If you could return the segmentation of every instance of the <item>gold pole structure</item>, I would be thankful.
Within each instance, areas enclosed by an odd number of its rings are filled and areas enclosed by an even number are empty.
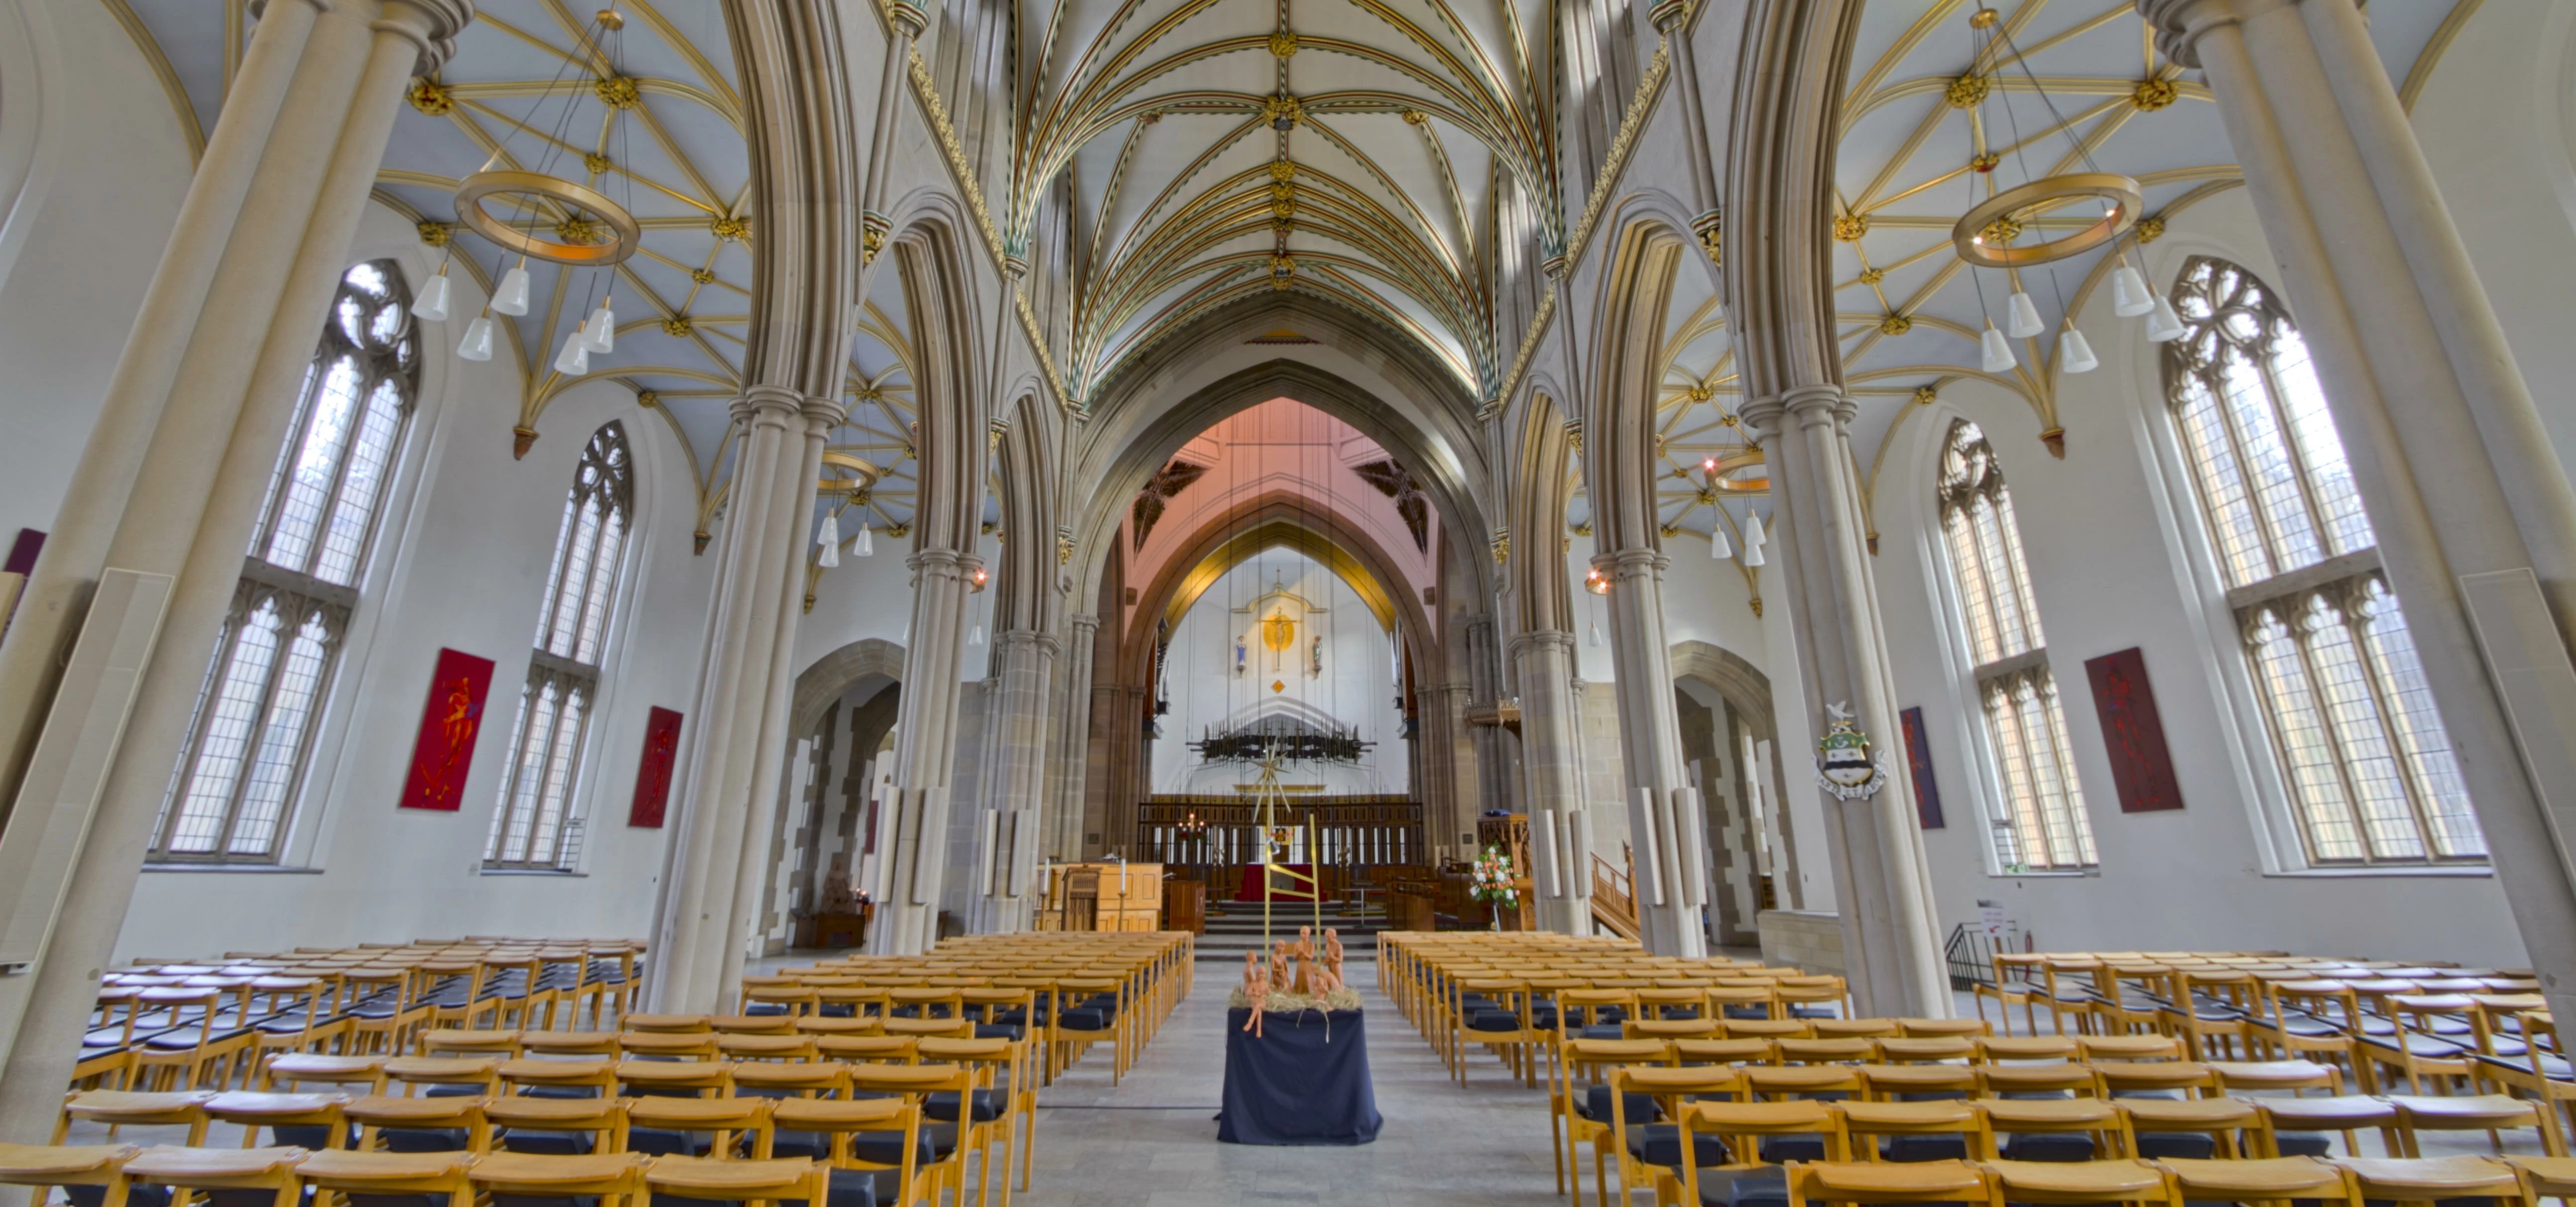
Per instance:
[[[1308,853],[1312,878],[1308,883],[1310,899],[1313,904],[1312,915],[1313,919],[1312,930],[1314,935],[1319,937],[1322,931],[1320,915],[1320,892],[1321,854],[1318,842],[1318,831],[1314,813],[1310,806],[1308,822]]]

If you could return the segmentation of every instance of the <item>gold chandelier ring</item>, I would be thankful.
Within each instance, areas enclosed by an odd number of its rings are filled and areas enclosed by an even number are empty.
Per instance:
[[[459,186],[455,199],[456,213],[469,227],[503,248],[527,256],[573,267],[608,267],[625,261],[640,247],[641,229],[633,215],[600,191],[557,177],[519,170],[490,170],[469,175]],[[545,238],[504,221],[484,209],[485,198],[503,195],[532,195],[552,200],[580,214],[590,214],[606,224],[615,237],[602,243],[574,243]]]
[[[2113,173],[2077,173],[2046,177],[2000,193],[1968,211],[1953,227],[1953,243],[1960,257],[1974,267],[2011,268],[2035,266],[2079,255],[2113,242],[2135,225],[2143,206],[2142,186],[2132,177]],[[1986,233],[2000,221],[2089,199],[2110,202],[2110,211],[2097,221],[2056,240],[2019,246],[1986,240]]]
[[[826,476],[818,479],[816,486],[817,492],[854,494],[872,489],[880,479],[881,473],[877,467],[864,459],[845,453],[827,451],[822,454],[822,463],[828,475],[835,471],[845,476]]]

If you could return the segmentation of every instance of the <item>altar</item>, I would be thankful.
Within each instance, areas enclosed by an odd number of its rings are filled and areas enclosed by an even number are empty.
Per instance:
[[[1224,1143],[1271,1145],[1359,1145],[1376,1140],[1383,1121],[1375,1105],[1367,1052],[1363,1010],[1267,1012],[1259,1035],[1245,1029],[1251,1009],[1239,1007],[1228,1011],[1226,1059],[1218,1139]]]

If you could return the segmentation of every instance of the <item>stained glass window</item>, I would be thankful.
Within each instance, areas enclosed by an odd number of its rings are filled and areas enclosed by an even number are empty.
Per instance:
[[[1960,601],[1960,618],[1997,776],[2003,815],[1991,819],[1999,862],[2006,870],[2077,870],[2098,862],[2056,688],[2046,657],[2045,640],[2019,537],[2011,495],[1990,443],[1976,424],[1961,419],[1953,425],[1943,451],[1938,490],[1940,518]]]
[[[613,420],[597,431],[586,446],[565,506],[533,645],[531,666],[512,731],[511,756],[487,848],[486,865],[495,868],[558,870],[576,865],[583,823],[576,814],[574,791],[587,726],[600,689],[602,650],[631,513],[632,469],[622,426]]]
[[[404,428],[418,389],[419,355],[406,289],[396,265],[377,260],[350,268],[338,290],[268,489],[233,606],[227,616],[150,855],[165,860],[263,862],[276,860],[343,637]]]
[[[2385,580],[2372,530],[2303,339],[2271,288],[2237,265],[2204,256],[2189,262],[2172,294],[2187,334],[2165,346],[2164,369],[2170,403],[2308,859],[2317,865],[2482,861],[2487,853],[2453,754],[2398,605]]]

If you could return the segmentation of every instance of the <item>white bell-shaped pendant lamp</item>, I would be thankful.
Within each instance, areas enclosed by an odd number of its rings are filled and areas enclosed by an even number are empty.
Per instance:
[[[613,352],[615,343],[615,318],[608,299],[603,297],[602,302],[592,313],[581,329],[585,345],[590,352],[605,355]]]
[[[437,273],[423,287],[410,308],[412,316],[421,320],[434,322],[445,320],[449,315],[451,292],[451,283],[447,273],[447,265],[442,263]]]
[[[553,364],[554,370],[568,377],[577,377],[586,374],[588,369],[588,350],[580,330],[576,330],[566,336],[565,342]]]
[[[1742,560],[1744,565],[1757,568],[1766,564],[1763,548],[1767,538],[1759,513],[1753,512],[1748,514],[1748,518],[1744,531],[1744,551]]]
[[[2045,326],[2031,297],[2026,292],[2016,291],[2008,299],[2008,319],[2006,327],[2007,334],[2014,338],[2025,338],[2034,337],[2044,332]]]
[[[2114,313],[2122,317],[2136,317],[2146,314],[2153,308],[2155,299],[2149,290],[2141,273],[2134,267],[2124,262],[2114,272],[2111,279],[2114,299]]]
[[[520,262],[505,272],[491,300],[490,308],[493,312],[509,316],[522,316],[528,313],[530,300],[531,282],[523,256]]]
[[[2154,299],[2147,325],[2147,337],[2151,342],[2162,343],[2177,339],[2185,334],[2186,328],[2168,299],[2159,296]]]
[[[970,646],[980,646],[985,645],[984,628],[980,622],[971,627],[969,641]]]
[[[2011,371],[2018,363],[2003,332],[1996,328],[1989,318],[1981,335],[1982,367],[1987,373],[2003,373]]]
[[[1713,517],[1710,550],[1711,560],[1726,560],[1733,556],[1733,551],[1726,534],[1722,517]]]
[[[855,541],[852,551],[854,556],[863,557],[872,556],[873,550],[872,530],[868,522],[863,520],[862,528]]]
[[[840,539],[836,511],[827,511],[819,526],[816,539],[818,548],[817,564],[824,567],[833,567],[839,565],[839,545]]]
[[[1604,643],[1600,627],[1597,621],[1589,624],[1588,639],[1588,645],[1595,648],[1599,647]]]
[[[460,359],[477,362],[489,362],[493,355],[494,333],[492,320],[487,315],[478,315],[467,327],[457,348],[457,355]]]
[[[2061,368],[2067,374],[2081,374],[2089,372],[2098,367],[2098,359],[2081,331],[2074,327],[2070,319],[2064,324],[2059,341]]]

